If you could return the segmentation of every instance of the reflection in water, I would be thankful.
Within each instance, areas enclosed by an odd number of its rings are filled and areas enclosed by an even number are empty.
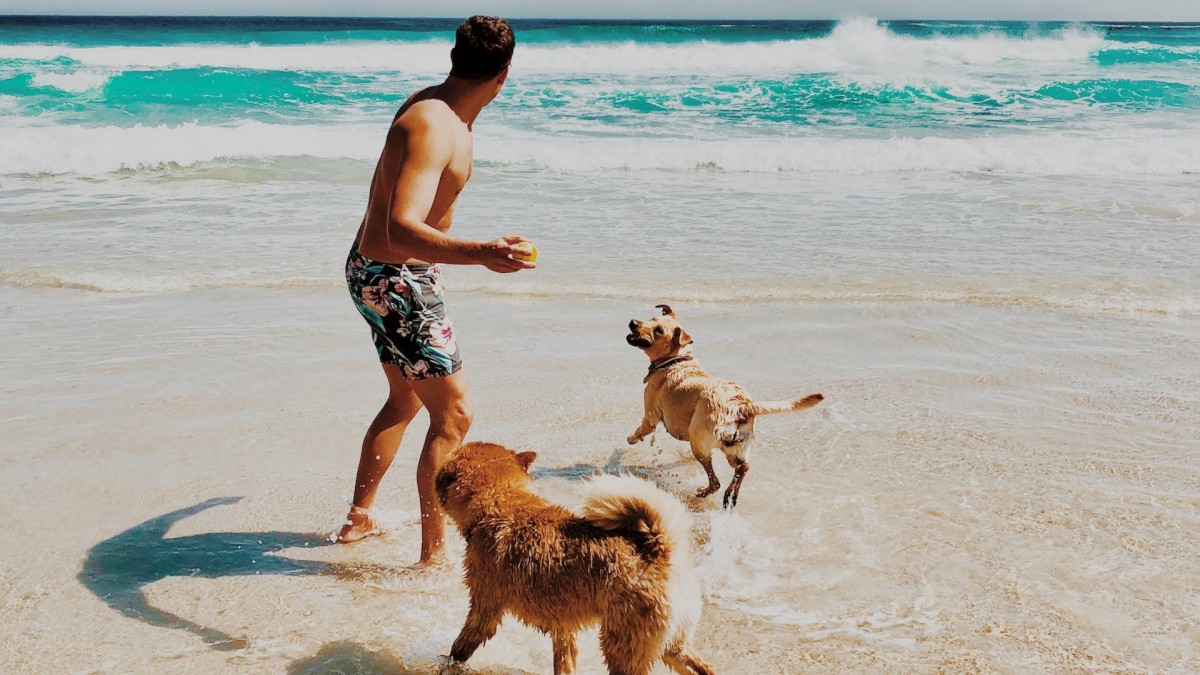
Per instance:
[[[556,478],[571,480],[584,480],[600,474],[609,474],[614,475],[629,474],[658,483],[672,470],[690,464],[685,460],[649,466],[635,465],[626,463],[627,449],[621,448],[613,451],[604,466],[596,466],[592,464],[580,463],[564,467],[552,468],[541,468],[535,463],[529,474],[537,479]]]
[[[401,658],[384,651],[374,651],[361,644],[349,641],[325,644],[316,655],[303,660],[292,663],[287,670],[288,675],[323,675],[331,673],[338,673],[360,675],[406,675],[419,672],[405,667]]]
[[[403,659],[385,650],[374,650],[360,643],[348,641],[325,644],[314,656],[292,663],[287,669],[287,675],[326,675],[335,673],[343,675],[536,675],[528,671],[506,666],[482,666],[477,668],[463,663],[449,664],[444,657],[435,662],[420,658],[411,666],[406,666]]]

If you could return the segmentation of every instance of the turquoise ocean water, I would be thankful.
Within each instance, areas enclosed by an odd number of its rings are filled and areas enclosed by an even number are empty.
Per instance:
[[[1194,73],[1200,61],[1200,26],[1172,25],[890,22],[854,20],[846,22],[630,23],[515,22],[521,45],[513,84],[494,112],[512,131],[549,132],[570,124],[581,137],[635,137],[648,131],[684,138],[711,132],[751,136],[812,135],[839,128],[910,131],[950,126],[972,129],[1054,128],[1077,122],[1098,124],[1115,116],[1157,113],[1164,122],[1193,113],[1200,104]],[[44,124],[127,127],[135,125],[228,125],[252,120],[267,124],[326,124],[370,119],[393,109],[396,97],[443,71],[448,37],[456,24],[445,20],[7,19],[0,23],[0,89],[7,114]]]
[[[490,237],[504,230],[533,235],[551,256],[537,283],[463,273],[462,286],[517,293],[722,299],[888,298],[1029,303],[1158,312],[1195,311],[1195,275],[1182,260],[1194,253],[1200,144],[1200,25],[883,22],[861,17],[838,22],[514,22],[519,43],[509,84],[479,120],[476,142],[477,179],[459,207],[464,235]],[[0,18],[0,175],[4,175],[2,281],[19,286],[67,285],[105,292],[170,292],[198,287],[337,283],[336,254],[361,216],[366,180],[394,110],[414,90],[437,82],[446,72],[454,20],[233,19],[54,19]],[[36,255],[43,234],[30,221],[72,226],[81,228],[50,261]],[[714,287],[697,269],[737,258],[739,284]],[[657,262],[649,284],[642,270],[666,247],[680,264]],[[277,253],[265,270],[256,262],[263,249]],[[166,252],[188,245],[185,262]]]
[[[890,22],[860,19],[843,22],[635,23],[540,21],[515,22],[520,44],[513,81],[487,118],[511,140],[597,142],[648,139],[696,142],[709,136],[746,139],[876,138],[954,130],[957,137],[1016,130],[1056,131],[1105,128],[1117,123],[1184,129],[1200,107],[1200,26],[1172,25]],[[127,147],[107,163],[133,167],[170,158],[123,144],[130,128],[156,129],[163,138],[182,124],[225,129],[232,155],[238,128],[253,137],[254,123],[272,128],[321,126],[335,136],[346,125],[373,122],[393,111],[398,98],[443,73],[453,20],[205,19],[45,19],[12,17],[0,20],[0,95],[7,124],[42,132],[54,128],[111,130],[108,142]],[[681,148],[650,163],[685,169],[709,163],[729,169],[813,169],[798,157],[775,166],[756,165],[752,156]],[[32,161],[17,149],[0,168],[7,172],[111,169],[105,163]],[[568,169],[583,158],[556,157],[549,147],[512,158]],[[281,132],[278,146],[260,150],[279,156],[314,150]],[[604,162],[615,167],[648,161],[633,152]],[[215,159],[197,151],[179,156],[182,161]]]

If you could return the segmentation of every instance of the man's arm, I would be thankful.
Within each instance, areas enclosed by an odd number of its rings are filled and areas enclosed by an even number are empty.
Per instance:
[[[414,110],[392,133],[404,133],[404,153],[390,201],[387,232],[388,249],[397,254],[436,263],[465,264],[482,264],[497,272],[512,272],[534,266],[508,257],[519,250],[513,245],[524,241],[524,237],[510,236],[487,242],[477,242],[449,235],[424,222],[433,206],[443,173],[453,159],[455,138],[453,130],[436,123],[431,114]]]

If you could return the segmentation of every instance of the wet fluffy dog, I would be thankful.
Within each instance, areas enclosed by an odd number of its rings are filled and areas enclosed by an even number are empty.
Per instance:
[[[576,655],[575,632],[599,622],[601,647],[610,673],[647,674],[659,658],[678,673],[692,675],[711,674],[711,668],[688,650],[687,640],[699,620],[701,605],[699,586],[690,562],[689,517],[679,501],[647,482],[630,476],[601,476],[591,480],[582,517],[545,500],[532,491],[528,467],[536,456],[530,452],[518,453],[488,442],[462,445],[435,478],[439,500],[466,540],[465,576],[470,595],[470,612],[450,654],[454,661],[466,661],[478,647],[493,636],[506,612],[552,636],[554,673],[574,673]]]
[[[644,351],[651,361],[644,394],[645,413],[641,424],[626,440],[634,445],[653,432],[660,421],[673,438],[690,443],[693,454],[706,471],[709,483],[697,492],[697,497],[706,497],[719,489],[720,483],[713,469],[711,456],[713,448],[720,448],[735,473],[724,495],[724,507],[735,506],[743,479],[749,468],[746,453],[754,435],[754,418],[759,415],[806,409],[823,401],[823,394],[817,393],[787,401],[754,402],[737,383],[712,377],[692,359],[691,336],[684,331],[671,307],[657,304],[663,314],[645,322],[631,320],[626,342]]]

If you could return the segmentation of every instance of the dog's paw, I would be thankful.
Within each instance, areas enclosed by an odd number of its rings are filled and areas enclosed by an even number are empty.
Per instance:
[[[642,437],[636,434],[634,434],[627,437],[627,443],[630,445],[635,445],[642,440]]]
[[[470,672],[464,660],[455,659],[453,655],[442,655],[438,665],[437,675],[458,675]]]

